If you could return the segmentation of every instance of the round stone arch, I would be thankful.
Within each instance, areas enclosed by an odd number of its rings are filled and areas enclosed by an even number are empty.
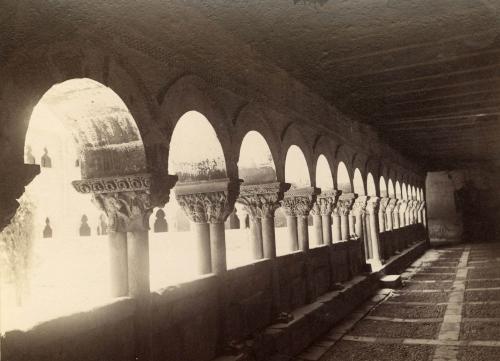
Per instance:
[[[367,187],[367,180],[366,178],[368,173],[367,171],[367,167],[366,167],[368,159],[365,155],[360,153],[356,153],[354,156],[353,161],[353,168],[354,170],[358,169],[360,171],[363,184],[363,187],[366,195]],[[355,172],[353,172],[353,185],[354,187],[354,182]]]
[[[312,170],[313,168],[312,164],[314,163],[313,154],[312,148],[305,138],[299,127],[299,125],[294,122],[287,127],[282,136],[281,141],[281,158],[275,162],[277,173],[282,172],[281,174],[285,174],[285,167],[286,157],[290,146],[295,145],[299,147],[303,154],[305,158],[309,174],[309,178],[311,183],[311,186],[315,186],[315,175]],[[277,168],[281,168],[280,172]]]
[[[283,182],[284,180],[284,167],[277,167],[277,161],[282,157],[281,153],[279,137],[270,126],[268,120],[259,105],[252,103],[248,103],[239,113],[235,121],[235,125],[233,129],[232,144],[232,153],[235,154],[235,159],[239,160],[243,138],[251,131],[256,131],[264,138],[271,152],[275,167],[277,180]]]
[[[313,174],[316,176],[318,158],[322,155],[326,158],[328,164],[332,175],[333,183],[332,188],[336,188],[336,173],[337,171],[335,159],[335,153],[333,150],[337,147],[334,141],[323,135],[317,137],[313,147],[313,154],[315,161],[313,165]]]
[[[379,181],[381,173],[382,175],[381,168],[382,166],[380,161],[377,158],[369,157],[366,163],[366,176],[367,178],[370,173],[374,179],[374,183],[376,192],[375,196],[379,196],[380,194],[380,183]],[[368,187],[368,178],[366,181]]]
[[[7,141],[11,158],[18,162],[23,162],[24,147],[24,138],[28,127],[31,114],[34,107],[52,86],[73,79],[87,78],[102,84],[108,87],[121,98],[137,124],[146,151],[148,166],[151,170],[161,165],[156,156],[156,149],[158,144],[167,144],[155,120],[156,111],[154,103],[143,81],[137,73],[129,68],[121,55],[108,49],[104,50],[94,43],[92,47],[87,47],[83,41],[79,45],[77,41],[67,42],[63,41],[49,44],[43,44],[38,47],[26,49],[21,49],[12,57],[12,61],[2,67],[0,91],[3,95],[1,119],[3,123],[3,127],[9,130],[3,134],[14,137]]]
[[[155,106],[140,76],[131,68],[120,54],[110,48],[104,49],[98,41],[90,47],[86,41],[56,41],[49,44],[41,43],[37,46],[26,46],[18,49],[0,71],[2,82],[0,86],[1,102],[0,106],[1,138],[4,156],[0,156],[0,164],[12,181],[6,180],[0,192],[0,200],[4,206],[0,216],[0,229],[14,214],[18,205],[16,199],[22,195],[24,188],[38,172],[38,166],[24,165],[24,155],[25,139],[33,109],[50,89],[57,84],[74,79],[89,79],[108,87],[122,100],[137,126],[144,149],[146,162],[143,169],[151,173],[162,173],[162,166],[167,163],[161,161],[162,148],[166,148],[166,142],[155,120]],[[77,132],[78,125],[71,125],[73,132]]]
[[[353,190],[353,186],[352,182],[354,170],[352,164],[352,160],[354,156],[354,150],[347,145],[341,143],[337,148],[335,152],[334,165],[334,184],[338,186],[338,173],[339,165],[342,161],[346,167],[349,178],[350,186],[350,192],[354,191]]]
[[[173,132],[177,123],[182,116],[191,111],[197,112],[203,115],[215,130],[218,139],[222,147],[224,157],[227,170],[227,174],[229,178],[237,178],[237,159],[232,152],[232,144],[230,130],[231,126],[223,107],[212,94],[212,88],[202,78],[192,75],[186,75],[173,83],[166,91],[164,95],[157,97],[160,104],[159,118],[165,133],[167,133],[167,141],[170,143]],[[168,151],[166,157],[168,160]]]

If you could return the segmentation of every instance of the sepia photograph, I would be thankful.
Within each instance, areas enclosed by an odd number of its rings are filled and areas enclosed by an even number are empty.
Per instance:
[[[500,0],[0,0],[0,361],[500,361]]]

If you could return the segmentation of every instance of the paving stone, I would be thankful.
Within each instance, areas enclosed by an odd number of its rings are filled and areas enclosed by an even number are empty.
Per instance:
[[[460,340],[500,340],[500,322],[497,321],[493,322],[483,321],[485,322],[469,321],[462,321],[462,327],[460,333]],[[500,358],[500,348],[499,350],[499,360]]]
[[[413,323],[399,322],[367,320],[365,320],[360,321],[351,331],[349,335],[360,336],[387,337],[394,338],[428,338],[432,339],[437,337],[440,327],[440,323],[431,322]]]
[[[479,347],[470,346],[466,347],[458,347],[458,354],[457,361],[498,361],[500,358],[500,350],[496,347]]]
[[[348,341],[341,341],[331,350],[321,358],[321,361],[431,361],[434,348],[434,346],[422,345],[384,344],[356,342]]]
[[[449,297],[449,292],[408,292],[406,293],[394,294],[388,299],[392,302],[423,302],[430,303],[447,302]]]
[[[428,282],[418,282],[406,281],[402,289],[403,291],[406,290],[450,290],[454,282],[450,281]]]
[[[415,274],[412,278],[412,280],[450,280],[450,281],[454,280],[455,276],[454,274],[425,274],[421,273],[419,274]]]
[[[370,316],[413,319],[424,318],[439,318],[443,317],[446,310],[446,305],[420,305],[420,306],[401,304],[381,304],[370,312]]]
[[[463,311],[463,316],[467,318],[500,318],[500,304],[464,304]]]
[[[465,300],[466,302],[471,301],[500,301],[500,290],[486,290],[482,291],[466,291],[465,294]]]

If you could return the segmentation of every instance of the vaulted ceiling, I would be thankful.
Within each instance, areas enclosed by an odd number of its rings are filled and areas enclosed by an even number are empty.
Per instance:
[[[204,2],[200,6],[202,11],[215,22],[284,69],[345,112],[377,128],[383,138],[407,156],[422,162],[430,168],[450,168],[474,162],[500,163],[500,0],[262,0],[258,1],[226,1]]]

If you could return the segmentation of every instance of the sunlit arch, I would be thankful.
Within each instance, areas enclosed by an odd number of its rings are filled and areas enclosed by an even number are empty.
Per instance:
[[[221,144],[213,127],[204,115],[195,111],[189,111],[180,118],[175,127],[171,138],[169,155],[168,160],[168,166],[170,174],[176,174],[179,178],[179,182],[198,181],[202,181],[225,178],[227,177],[226,164],[223,151]]]
[[[389,179],[388,182],[388,197],[390,197],[394,198],[395,196],[395,192],[393,183],[392,179]]]
[[[401,188],[399,181],[396,181],[395,191],[395,195],[397,199],[402,199],[402,195]]]
[[[402,186],[402,199],[407,200],[408,198],[407,187],[405,183],[403,183]]]
[[[376,196],[377,194],[375,182],[372,174],[370,173],[368,173],[367,180],[367,194],[370,196]]]
[[[291,145],[288,150],[286,155],[285,164],[285,181],[291,185],[296,188],[307,187],[311,186],[311,180],[310,182],[309,172],[305,156],[301,149],[295,145]]]
[[[412,199],[417,199],[417,197],[416,190],[414,186],[413,185],[411,189],[412,195]]]
[[[380,194],[381,197],[387,197],[389,196],[388,191],[385,180],[383,176],[381,176],[379,180],[379,184]],[[391,183],[392,185],[392,182]]]
[[[354,172],[353,182],[354,192],[355,193],[359,195],[366,195],[365,188],[362,175],[360,170],[357,167]]]
[[[317,158],[316,171],[316,186],[323,190],[333,189],[334,185],[333,179],[331,171],[327,158],[322,154]]]
[[[340,161],[337,167],[337,188],[342,191],[347,193],[352,192],[352,190],[350,178],[348,170],[344,162]]]
[[[276,169],[270,148],[262,135],[256,131],[249,131],[242,140],[239,157],[238,164],[239,177],[244,180],[244,184],[249,184],[266,183],[276,181]]]

